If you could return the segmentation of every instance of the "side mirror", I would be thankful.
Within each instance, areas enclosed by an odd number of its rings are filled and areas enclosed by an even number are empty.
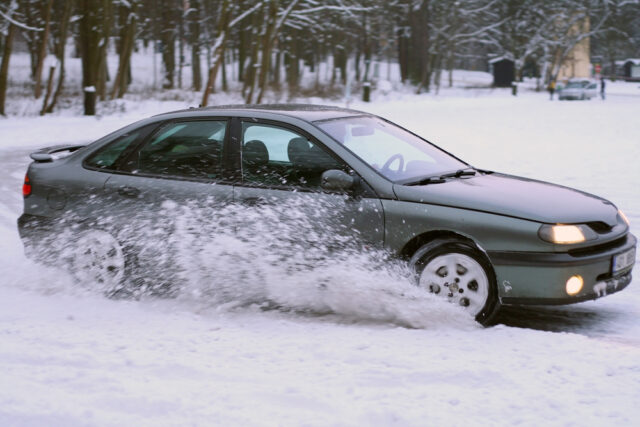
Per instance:
[[[349,190],[353,188],[356,182],[355,178],[343,171],[334,169],[330,169],[322,173],[321,178],[321,186],[324,190],[331,191],[345,191]]]

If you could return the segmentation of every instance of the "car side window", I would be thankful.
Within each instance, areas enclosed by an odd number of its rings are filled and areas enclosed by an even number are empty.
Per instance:
[[[320,189],[321,176],[324,171],[332,169],[348,170],[345,165],[335,159],[322,148],[310,141],[305,136],[286,128],[274,125],[249,122],[242,122],[242,162],[243,182],[267,186],[289,186],[316,189]]]
[[[113,169],[115,164],[118,159],[129,146],[137,140],[141,132],[137,130],[136,132],[128,133],[117,138],[109,144],[96,152],[86,160],[85,165],[89,167],[103,169]]]
[[[148,142],[144,144],[134,156],[133,165],[129,167],[133,173],[206,179],[215,179],[220,177],[223,144],[227,130],[227,120],[203,120],[201,121],[179,122],[173,122],[166,124],[159,129]]]

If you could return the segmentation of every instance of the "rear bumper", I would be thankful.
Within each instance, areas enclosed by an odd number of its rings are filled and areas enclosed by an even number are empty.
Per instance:
[[[37,239],[40,234],[49,232],[54,230],[54,224],[52,219],[45,217],[28,214],[23,214],[18,218],[17,225],[19,234],[23,241]]]
[[[54,251],[55,232],[58,230],[53,219],[45,217],[28,214],[23,214],[17,220],[18,231],[24,247],[26,256],[32,259],[38,259],[45,262],[48,257],[44,254],[52,254]]]
[[[575,303],[598,298],[622,290],[631,282],[633,265],[612,274],[612,264],[614,256],[636,247],[636,237],[629,233],[625,236],[611,243],[574,253],[493,252],[488,254],[495,269],[501,303],[505,305],[558,305]],[[580,275],[584,281],[583,288],[578,294],[571,296],[566,293],[565,286],[567,280],[573,275]]]

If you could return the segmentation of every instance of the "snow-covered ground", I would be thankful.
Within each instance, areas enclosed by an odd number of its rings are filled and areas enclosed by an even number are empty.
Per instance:
[[[333,292],[335,313],[262,310],[256,306],[235,308],[203,298],[112,300],[76,288],[65,274],[33,264],[24,258],[14,223],[23,208],[20,187],[32,147],[91,140],[144,116],[187,106],[181,101],[125,103],[126,109],[98,118],[65,116],[0,118],[0,426],[168,425],[526,425],[585,425],[614,426],[635,424],[640,416],[640,280],[636,279],[626,290],[596,301],[565,307],[506,310],[500,325],[484,330],[469,322],[456,322],[439,302],[427,299],[420,305],[379,293],[370,274],[357,270],[341,282],[362,279],[357,292]],[[376,104],[351,103],[351,107],[382,115],[413,130],[477,166],[552,181],[604,196],[626,211],[636,235],[640,234],[640,166],[639,84],[610,83],[607,101],[549,102],[547,94],[523,90],[514,98],[508,90],[443,90],[439,96],[376,94]]]

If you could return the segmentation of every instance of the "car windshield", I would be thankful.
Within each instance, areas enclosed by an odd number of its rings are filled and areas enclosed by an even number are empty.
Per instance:
[[[382,175],[394,182],[401,183],[409,183],[431,176],[436,176],[469,166],[426,141],[391,123],[375,117],[349,117],[324,121],[316,123],[319,127]]]
[[[567,88],[582,88],[584,87],[586,83],[584,82],[569,82],[566,87]]]

